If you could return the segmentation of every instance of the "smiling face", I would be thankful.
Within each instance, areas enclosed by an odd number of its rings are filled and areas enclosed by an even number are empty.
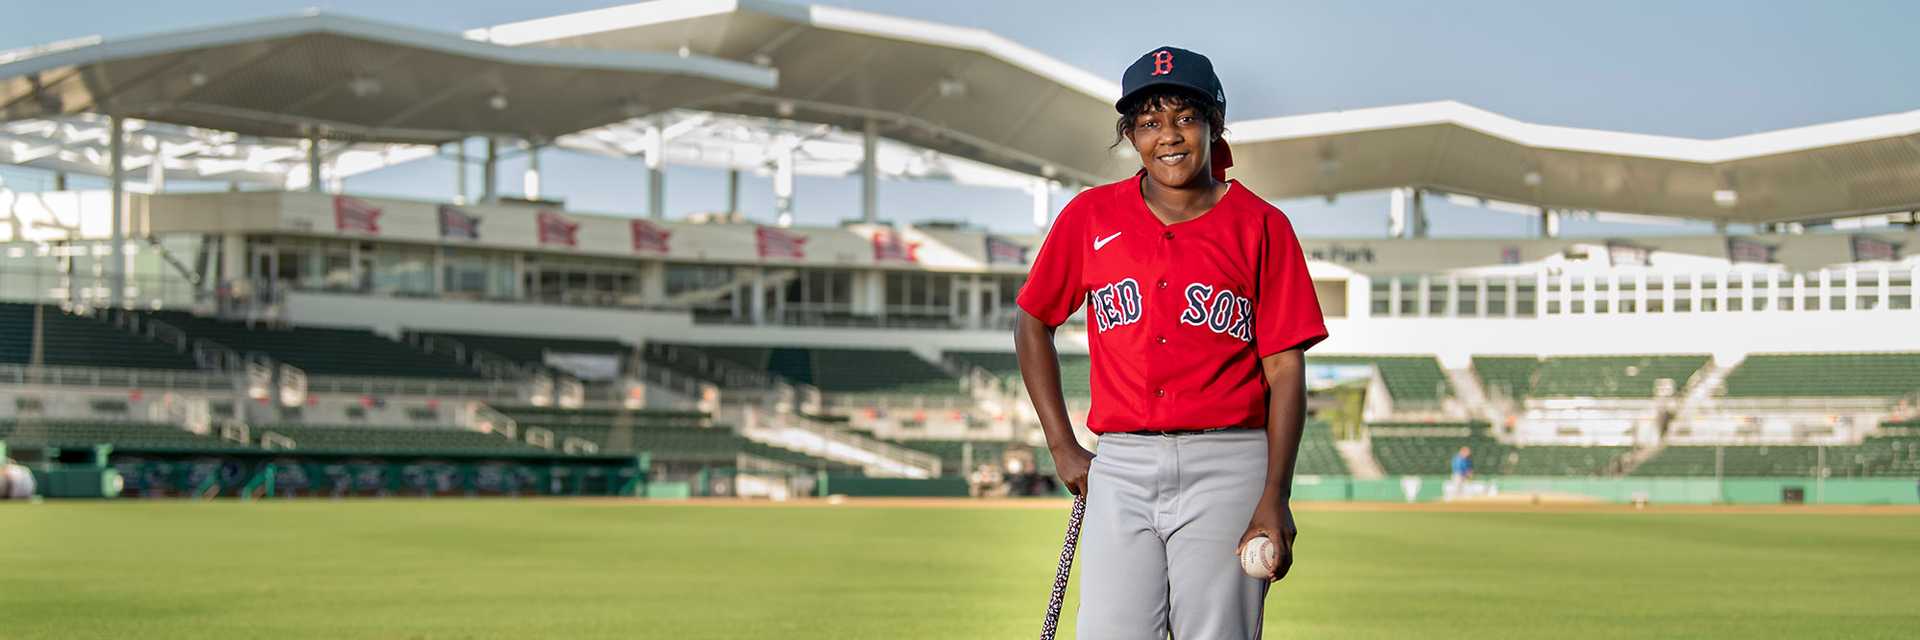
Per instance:
[[[1163,93],[1148,96],[1120,122],[1121,135],[1133,145],[1149,178],[1162,187],[1177,189],[1194,188],[1210,185],[1211,143],[1219,134],[1217,110],[1182,93]]]

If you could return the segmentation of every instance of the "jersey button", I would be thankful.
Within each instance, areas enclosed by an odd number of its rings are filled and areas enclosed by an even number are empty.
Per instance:
[[[1163,289],[1167,287],[1169,283],[1163,279],[1158,281],[1157,286]]]
[[[1161,336],[1157,338],[1157,342],[1163,345],[1168,342],[1166,337]]]
[[[1162,234],[1164,239],[1170,240],[1174,238],[1174,233],[1171,231],[1167,231]]]
[[[1155,397],[1165,397],[1165,389],[1155,389]]]

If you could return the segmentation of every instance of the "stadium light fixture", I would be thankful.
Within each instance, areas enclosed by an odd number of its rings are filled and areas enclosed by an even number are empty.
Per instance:
[[[1713,192],[1712,198],[1715,204],[1722,208],[1731,208],[1737,205],[1738,199],[1738,195],[1736,191],[1731,189],[1721,189]]]
[[[382,85],[378,79],[370,76],[356,76],[349,81],[348,88],[356,97],[365,98],[378,95],[382,90]]]
[[[966,83],[956,78],[943,78],[938,81],[937,87],[940,97],[948,99],[966,97],[968,90]]]
[[[1529,170],[1523,176],[1523,181],[1526,186],[1531,187],[1539,187],[1543,181],[1542,175],[1537,171]]]
[[[497,92],[489,98],[488,104],[491,109],[498,111],[504,111],[509,105],[508,99],[503,92]]]

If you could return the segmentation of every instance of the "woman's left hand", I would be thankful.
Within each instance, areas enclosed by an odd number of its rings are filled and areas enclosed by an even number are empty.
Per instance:
[[[1246,531],[1234,551],[1236,560],[1249,540],[1264,534],[1276,543],[1277,559],[1274,572],[1269,579],[1276,582],[1285,577],[1292,566],[1294,542],[1297,536],[1297,531],[1288,500],[1282,499],[1269,499],[1263,496],[1256,507]]]

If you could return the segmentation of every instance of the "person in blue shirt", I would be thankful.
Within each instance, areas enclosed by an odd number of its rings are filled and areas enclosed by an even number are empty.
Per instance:
[[[1473,466],[1470,447],[1462,446],[1456,455],[1451,460],[1451,468],[1452,480],[1456,483],[1471,479],[1473,472]]]

